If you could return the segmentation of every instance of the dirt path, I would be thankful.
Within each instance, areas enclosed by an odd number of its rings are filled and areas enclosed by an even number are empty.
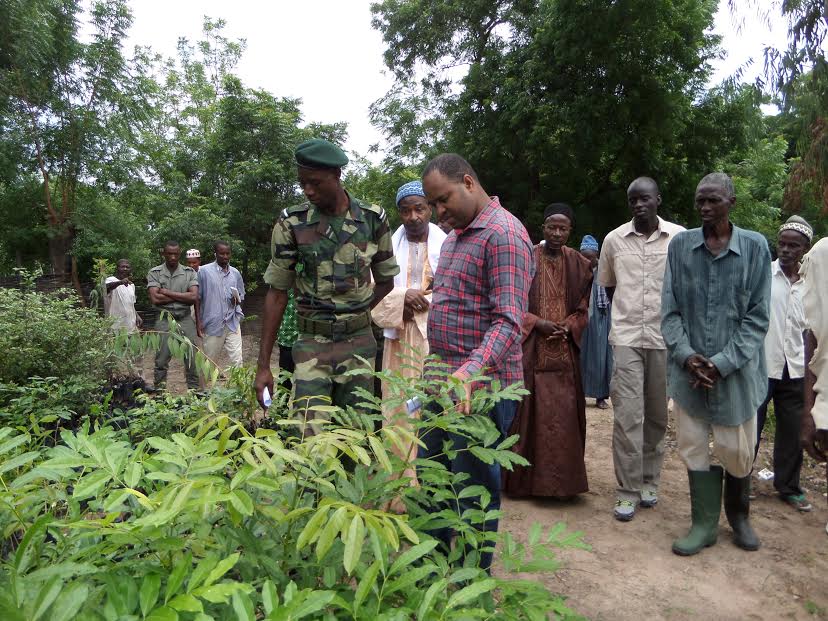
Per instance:
[[[736,548],[730,540],[730,529],[722,513],[718,544],[693,557],[681,558],[670,552],[673,539],[684,534],[689,523],[689,498],[686,472],[676,452],[674,430],[671,423],[658,506],[653,509],[639,509],[633,522],[621,523],[611,517],[615,486],[611,452],[612,411],[588,407],[587,467],[591,491],[570,502],[547,500],[505,500],[502,528],[507,528],[516,536],[524,539],[532,522],[538,521],[548,526],[563,520],[571,529],[584,531],[584,540],[592,547],[592,551],[566,550],[560,553],[566,567],[545,581],[550,588],[567,596],[571,607],[591,620],[646,619],[733,619],[828,619],[828,536],[824,530],[828,513],[823,486],[819,482],[819,467],[810,460],[803,474],[815,511],[801,515],[777,499],[771,483],[757,482],[758,499],[751,504],[751,518],[763,545],[758,552],[749,553]],[[764,467],[769,461],[764,444],[759,463]]]

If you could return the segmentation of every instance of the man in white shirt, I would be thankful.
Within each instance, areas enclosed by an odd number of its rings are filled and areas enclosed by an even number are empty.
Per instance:
[[[661,295],[669,243],[684,227],[664,220],[656,214],[662,198],[656,182],[648,177],[639,177],[630,184],[627,195],[632,220],[609,233],[605,239],[597,271],[598,284],[604,287],[613,305],[609,342],[613,347],[614,365],[610,386],[610,393],[614,414],[613,445],[613,462],[618,485],[613,517],[621,521],[632,521],[637,507],[654,507],[659,499],[657,495],[664,450],[664,438],[668,421],[666,379],[666,350],[661,331]]]
[[[769,402],[773,399],[776,424],[773,459],[774,467],[774,487],[784,501],[800,511],[807,512],[812,508],[800,486],[800,475],[803,459],[803,453],[800,438],[800,418],[803,407],[805,364],[803,333],[806,328],[802,294],[803,282],[800,277],[799,268],[804,255],[808,251],[813,234],[812,227],[800,216],[792,216],[779,229],[777,244],[777,258],[771,265],[772,282],[769,329],[765,339],[765,352],[768,376],[768,394],[757,413],[757,453]]]
[[[117,262],[116,275],[108,277],[105,281],[106,292],[104,297],[105,315],[114,318],[112,328],[115,332],[122,330],[132,334],[142,326],[142,320],[137,314],[135,308],[136,297],[134,285],[130,279],[131,275],[131,263],[126,259],[121,259]]]

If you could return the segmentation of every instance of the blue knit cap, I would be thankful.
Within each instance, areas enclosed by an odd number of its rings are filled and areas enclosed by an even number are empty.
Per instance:
[[[421,181],[417,180],[416,181],[412,181],[401,186],[398,191],[396,197],[396,204],[398,207],[401,200],[409,196],[418,196],[425,197],[425,195]]]
[[[580,247],[581,252],[585,250],[599,251],[599,245],[597,241],[593,236],[589,235],[585,235],[582,240]]]

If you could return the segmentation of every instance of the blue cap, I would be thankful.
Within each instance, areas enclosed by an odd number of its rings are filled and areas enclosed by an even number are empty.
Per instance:
[[[599,251],[599,245],[597,241],[593,236],[589,235],[585,235],[582,240],[580,247],[581,252],[585,250]]]
[[[421,181],[417,180],[416,181],[412,181],[401,186],[398,191],[396,197],[396,204],[398,207],[401,200],[409,196],[418,196],[425,197],[425,195]]]

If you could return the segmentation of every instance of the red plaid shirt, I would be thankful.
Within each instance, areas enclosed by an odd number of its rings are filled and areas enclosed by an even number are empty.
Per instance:
[[[450,232],[442,247],[433,285],[433,297],[428,316],[428,336],[430,353],[436,354],[455,371],[459,369],[471,375],[480,371],[506,385],[523,381],[521,340],[521,325],[528,306],[528,295],[534,272],[532,245],[527,232],[521,222],[501,206],[497,197],[493,197],[490,203],[464,230]]]

